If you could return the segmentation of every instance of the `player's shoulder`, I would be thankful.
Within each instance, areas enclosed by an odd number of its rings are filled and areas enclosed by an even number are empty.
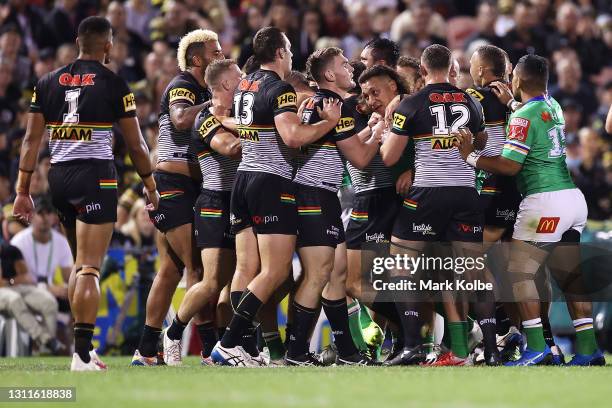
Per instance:
[[[490,87],[486,86],[483,87],[478,86],[466,88],[465,92],[476,100],[482,104],[490,102],[493,103],[496,101],[499,102],[498,98],[495,95]]]
[[[215,130],[221,127],[221,123],[210,111],[210,105],[205,105],[204,109],[201,110],[198,115],[195,122],[194,127],[197,133],[200,138],[205,139]]]

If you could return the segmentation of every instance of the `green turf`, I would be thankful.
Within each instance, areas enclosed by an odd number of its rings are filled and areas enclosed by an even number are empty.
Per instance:
[[[69,358],[34,358],[0,359],[0,386],[75,386],[77,394],[77,403],[0,403],[0,407],[102,407],[106,408],[125,407],[133,408],[234,407],[359,407],[382,408],[399,406],[406,407],[569,407],[588,408],[612,406],[612,367],[578,368],[551,367],[513,368],[462,367],[432,368],[363,368],[341,367],[319,368],[271,368],[253,369],[218,367],[201,367],[197,358],[188,358],[182,367],[128,367],[130,357],[106,357],[105,362],[110,366],[107,373],[72,373],[68,371]]]

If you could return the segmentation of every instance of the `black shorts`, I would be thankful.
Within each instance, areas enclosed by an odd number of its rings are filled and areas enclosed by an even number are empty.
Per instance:
[[[503,227],[507,229],[513,229],[520,202],[522,198],[517,188],[515,178],[506,176],[490,175],[484,182],[480,195],[480,203],[485,216],[485,226],[492,226]]]
[[[220,248],[235,249],[235,235],[231,232],[230,219],[230,207],[231,191],[218,191],[202,189],[196,201],[196,211],[194,219],[194,230],[197,246],[199,248]]]
[[[68,228],[74,228],[77,219],[87,224],[115,223],[117,219],[117,205],[118,201],[117,184],[117,172],[113,161],[109,160],[85,159],[81,159],[52,164],[48,174],[49,185],[53,204],[57,209],[61,222]]]
[[[448,241],[471,242],[482,242],[482,236],[484,217],[479,204],[479,196],[475,188],[451,186],[447,187],[412,187],[403,202],[393,228],[393,236],[400,239],[412,241],[444,242]]]
[[[253,227],[255,234],[274,234],[297,235],[297,213],[294,183],[290,180],[274,174],[259,172],[238,171],[235,179],[231,197],[231,207],[230,221],[232,225],[232,230],[235,234],[248,227]]]
[[[399,208],[400,198],[397,194],[394,187],[385,188],[366,191],[355,195],[346,234],[347,249],[361,250],[364,243],[389,243],[394,222]]]
[[[194,208],[195,202],[199,194],[199,186],[197,182],[190,177],[180,174],[161,171],[155,171],[154,176],[160,196],[158,209],[154,211],[149,211],[149,216],[155,226],[160,232],[165,233],[174,228],[183,225],[192,223],[194,219]]]
[[[336,193],[320,188],[296,184],[296,199],[298,215],[298,226],[297,247],[326,246],[335,248],[345,241],[344,229],[341,218],[341,209],[340,202]]]

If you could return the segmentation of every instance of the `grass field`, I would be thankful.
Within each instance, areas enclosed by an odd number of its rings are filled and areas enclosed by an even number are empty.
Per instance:
[[[195,407],[359,407],[382,408],[399,406],[406,407],[571,407],[588,408],[612,406],[612,366],[589,368],[544,367],[522,368],[453,367],[443,368],[363,368],[341,367],[319,368],[273,368],[253,369],[218,367],[200,367],[198,358],[188,358],[182,367],[129,367],[129,357],[106,357],[105,362],[110,366],[107,373],[72,373],[68,371],[70,361],[66,358],[34,358],[0,359],[0,387],[15,386],[76,386],[77,401],[70,403],[0,403],[0,407],[95,407],[114,408],[165,407],[172,408]]]

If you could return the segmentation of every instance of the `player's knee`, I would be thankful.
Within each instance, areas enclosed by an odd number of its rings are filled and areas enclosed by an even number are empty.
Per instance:
[[[93,266],[89,265],[84,265],[81,267],[76,269],[76,278],[87,276],[92,276],[99,280],[100,276],[100,272],[99,269]]]

